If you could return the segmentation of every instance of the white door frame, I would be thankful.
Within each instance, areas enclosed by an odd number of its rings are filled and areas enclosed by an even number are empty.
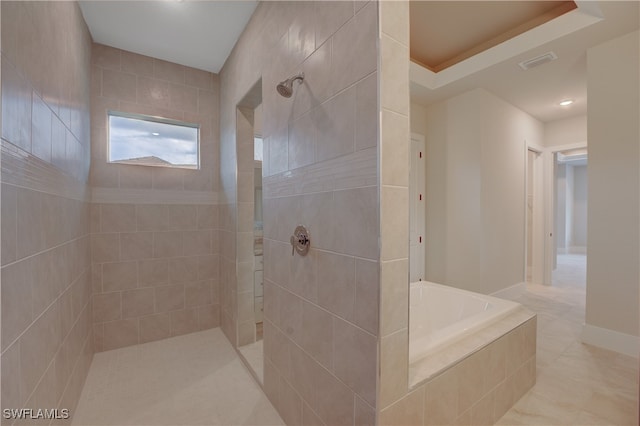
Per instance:
[[[545,251],[544,236],[543,232],[545,228],[544,211],[545,200],[543,196],[544,194],[544,161],[545,155],[544,148],[534,144],[525,142],[525,148],[524,153],[525,159],[524,202],[525,216],[524,239],[525,243],[523,273],[523,282],[527,282],[528,270],[528,250],[529,246],[527,225],[529,221],[527,188],[529,172],[528,153],[530,151],[536,153],[538,157],[534,163],[533,184],[533,202],[532,221],[533,225],[532,244],[532,262],[531,281],[535,283],[542,283],[544,280],[544,255]]]
[[[555,225],[555,194],[556,166],[555,162],[556,154],[560,152],[575,149],[588,149],[587,141],[570,144],[560,145],[543,149],[544,167],[544,208],[545,212],[544,251],[544,272],[542,284],[551,285],[552,281],[552,273],[554,268],[556,252],[556,237],[554,233]]]
[[[410,281],[412,282],[425,279],[425,272],[426,260],[425,245],[426,213],[425,209],[426,197],[426,183],[425,136],[411,132],[409,155],[414,156],[416,150],[421,153],[419,163],[415,161],[417,159],[410,156],[410,186],[409,190],[410,204],[410,257],[409,261],[410,275]],[[420,200],[415,205],[415,211],[411,211],[413,206],[411,202],[413,194],[415,190],[422,195]],[[420,164],[419,170],[413,170],[412,165]]]

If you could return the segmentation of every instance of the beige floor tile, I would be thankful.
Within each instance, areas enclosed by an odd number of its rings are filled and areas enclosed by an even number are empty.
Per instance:
[[[263,383],[264,369],[264,356],[263,341],[262,339],[254,343],[239,347],[240,352],[254,372],[258,378],[261,383]]]
[[[244,366],[234,350],[218,328],[158,341],[95,354],[73,421],[72,425],[174,425],[178,424],[201,425],[282,425],[282,420]]]
[[[633,399],[625,397],[619,393],[604,387],[600,390],[595,390],[590,398],[584,406],[584,411],[592,415],[608,420],[609,424],[618,425],[637,425],[637,399]]]
[[[537,367],[537,381],[535,386],[495,424],[501,425],[617,425],[638,424],[637,412],[638,404],[638,363],[637,359],[585,344],[579,340],[585,313],[586,256],[582,255],[559,255],[557,268],[554,272],[552,286],[527,284],[526,292],[515,299],[538,314]]]
[[[575,420],[580,410],[570,405],[550,401],[544,398],[532,389],[519,400],[505,415],[498,424],[546,425],[576,425]]]

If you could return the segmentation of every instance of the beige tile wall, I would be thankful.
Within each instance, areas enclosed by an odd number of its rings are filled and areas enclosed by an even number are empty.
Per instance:
[[[90,58],[91,40],[76,2],[9,2],[1,3],[2,50],[1,235],[1,296],[2,408],[68,408],[73,413],[93,355],[91,328],[91,299],[88,174],[90,157],[89,124]],[[2,424],[13,423],[3,417]],[[48,420],[35,423],[48,424]]]
[[[92,51],[91,121],[92,139],[91,185],[95,187],[162,191],[166,190],[213,193],[217,187],[218,172],[219,106],[219,80],[216,74],[94,43]],[[200,125],[200,154],[201,162],[199,170],[147,167],[107,163],[107,114],[108,110],[156,116]]]
[[[237,201],[237,176],[239,164],[238,157],[239,145],[221,143],[225,136],[222,132],[236,132],[236,110],[231,116],[226,116],[221,108],[220,178],[219,209],[219,221],[220,243],[225,249],[220,252],[220,266],[221,328],[234,347],[238,345],[238,269],[239,269],[237,252],[238,248],[237,242],[238,222],[237,214],[238,210]],[[224,93],[221,74],[221,97]],[[244,119],[240,123],[248,124]]]
[[[380,11],[380,61],[381,65],[380,92],[381,123],[380,128],[380,214],[381,218],[380,235],[381,242],[380,317],[380,372],[378,380],[379,401],[378,412],[408,395],[408,384],[409,252],[409,204],[408,200],[409,164],[409,50],[409,2],[381,1],[379,5]],[[420,396],[414,393],[406,397],[409,401],[418,400]]]
[[[410,391],[405,391],[405,395],[380,411],[379,425],[425,426],[432,425],[492,425],[498,420],[536,383],[536,318],[534,317],[467,358]]]
[[[93,306],[93,325],[96,351],[108,350],[134,344],[147,342],[219,326],[218,240],[216,231],[217,205],[105,204],[94,203],[91,208],[91,231]]]
[[[238,169],[238,210],[236,239],[237,239],[236,255],[237,263],[236,267],[237,275],[236,307],[237,341],[233,344],[240,346],[252,343],[256,340],[256,334],[254,299],[254,221],[255,214],[254,207],[254,112],[256,99],[251,107],[239,108],[236,117]],[[260,97],[259,88],[256,87],[244,100],[252,99],[253,92],[257,92],[253,98]]]
[[[264,254],[264,318],[265,392],[288,424],[372,424],[375,420],[377,367],[379,223],[377,169],[378,15],[377,2],[261,2],[221,72],[221,195],[220,214],[221,240],[234,240],[243,208],[243,172],[239,155],[241,143],[235,127],[236,107],[257,81],[262,83],[264,154],[263,174]],[[222,327],[234,342],[239,316],[237,299],[240,285],[235,271],[241,254],[236,250],[221,262]],[[307,257],[292,256],[289,238],[298,223],[307,226],[311,236],[311,249]],[[289,100],[276,94],[276,83],[302,70],[306,78]]]
[[[215,74],[94,43],[92,54],[92,147],[91,182],[93,189],[92,222],[92,274],[94,311],[93,315],[95,346],[98,351],[151,341],[217,326],[220,322],[219,296],[218,213],[217,200],[219,140],[218,98],[219,82]],[[196,123],[200,126],[200,170],[194,170],[114,164],[107,163],[107,114],[109,110],[143,114]]]

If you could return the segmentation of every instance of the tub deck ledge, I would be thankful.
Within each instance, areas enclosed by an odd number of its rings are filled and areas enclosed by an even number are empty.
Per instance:
[[[479,330],[473,334],[465,337],[409,365],[409,380],[410,390],[413,390],[445,370],[452,367],[526,322],[536,318],[536,314],[524,307],[520,306],[505,317]]]

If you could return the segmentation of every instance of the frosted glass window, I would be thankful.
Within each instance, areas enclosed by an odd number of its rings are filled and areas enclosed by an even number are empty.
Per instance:
[[[109,162],[114,163],[180,168],[199,169],[199,129],[198,125],[154,117],[109,112]]]

